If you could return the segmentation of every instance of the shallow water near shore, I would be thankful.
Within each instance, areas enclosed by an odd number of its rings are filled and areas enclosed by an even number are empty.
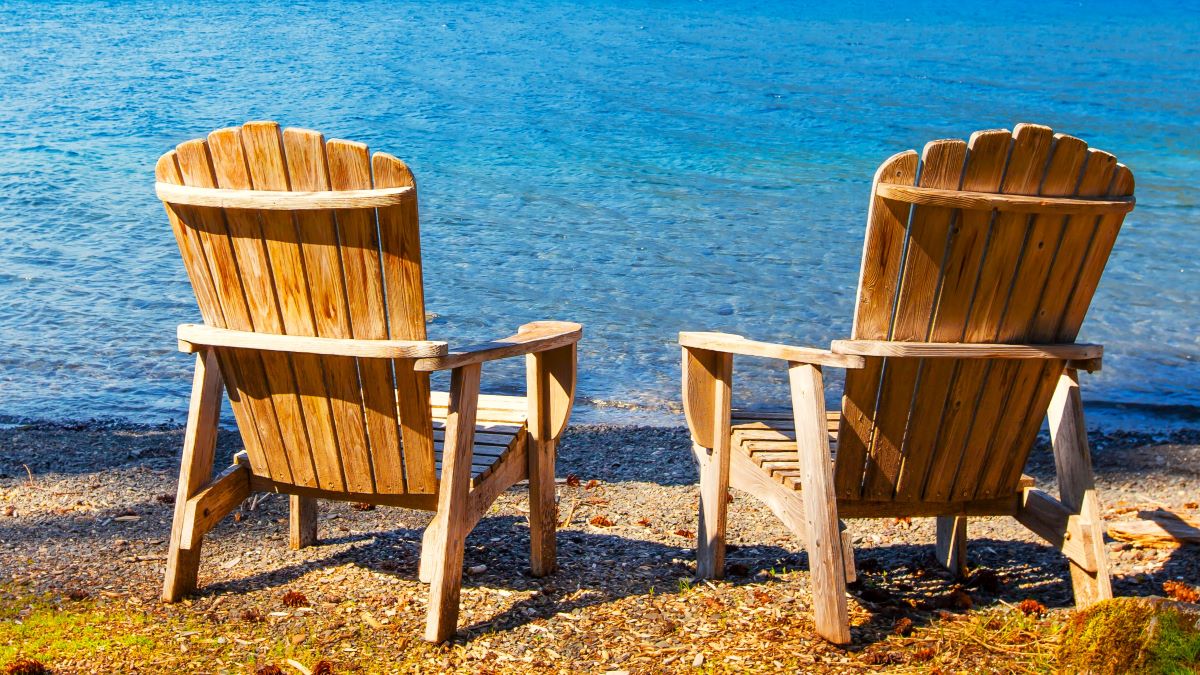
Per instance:
[[[1027,121],[1043,123],[1117,154],[1137,175],[1137,200],[1079,339],[1106,345],[1105,370],[1084,380],[1084,395],[1112,425],[1200,424],[1200,210],[1196,203],[1200,158],[1195,129],[1200,98],[1200,13],[1187,3],[1094,3],[1082,8],[978,1],[881,9],[855,3],[824,9],[765,3],[518,2],[496,6],[414,3],[4,3],[0,19],[0,418],[181,420],[190,384],[190,358],[174,352],[174,325],[199,317],[152,181],[154,160],[174,144],[248,119],[271,119],[369,143],[409,161],[419,181],[430,336],[462,343],[506,335],[520,323],[541,318],[575,319],[587,327],[580,355],[578,420],[678,424],[678,330],[724,330],[767,340],[819,345],[848,334],[871,174],[886,156],[929,140]],[[786,403],[785,372],[748,359],[739,361],[736,395],[744,403]],[[520,362],[485,368],[484,389],[516,393],[524,386]]]

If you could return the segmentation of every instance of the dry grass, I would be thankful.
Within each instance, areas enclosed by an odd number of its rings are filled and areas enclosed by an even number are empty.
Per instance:
[[[193,670],[241,672],[340,673],[469,671],[482,673],[639,672],[869,672],[883,666],[903,672],[946,672],[997,668],[1009,672],[1049,672],[1055,665],[1058,640],[1068,613],[1059,610],[1042,619],[1009,606],[958,614],[943,610],[909,623],[907,632],[874,625],[870,613],[855,607],[856,636],[871,644],[841,650],[815,637],[805,599],[791,592],[786,573],[776,581],[741,586],[719,583],[684,584],[670,592],[625,597],[532,621],[506,635],[485,633],[469,641],[439,646],[421,642],[404,622],[382,624],[369,610],[354,605],[317,611],[307,608],[228,618],[203,601],[167,607],[132,605],[123,599],[104,596],[74,600],[61,596],[27,594],[29,589],[7,586],[0,601],[0,666],[35,658],[59,672],[122,672],[138,665],[148,671]]]

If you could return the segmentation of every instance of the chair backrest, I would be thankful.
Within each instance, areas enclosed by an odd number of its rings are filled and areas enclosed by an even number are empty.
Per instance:
[[[1041,126],[1021,124],[1013,130],[977,131],[968,142],[944,139],[927,144],[920,157],[912,150],[891,157],[879,167],[873,184],[852,338],[866,340],[1035,344],[1074,342],[1124,218],[1124,212],[1090,210],[1085,202],[1038,206],[1034,199],[1006,209],[946,207],[992,204],[998,200],[978,199],[971,205],[964,192],[1101,199],[1132,196],[1134,184],[1131,172],[1108,153],[1090,148],[1082,141]],[[868,357],[866,368],[847,373],[834,482],[839,499],[900,503],[979,502],[1013,495],[1065,361],[1057,360],[928,359]]]
[[[413,176],[402,160],[380,152],[371,157],[365,144],[325,139],[320,133],[302,129],[284,129],[272,122],[251,122],[178,145],[160,158],[155,169],[157,182],[204,188],[265,191],[312,192],[412,187],[406,198],[384,207],[293,210],[212,207],[165,203],[205,324],[217,327],[274,334],[343,338],[424,340],[426,336],[417,206]],[[429,494],[437,492],[428,374],[413,372],[410,362],[219,348],[217,356],[253,473],[276,483],[332,492],[368,495]]]

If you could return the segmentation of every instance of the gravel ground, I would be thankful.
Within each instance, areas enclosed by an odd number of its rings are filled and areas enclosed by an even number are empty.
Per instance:
[[[198,597],[186,605],[158,606],[182,436],[181,428],[85,423],[76,425],[36,424],[0,430],[0,580],[56,594],[112,598],[149,612],[192,613],[218,623],[270,614],[271,625],[360,669],[360,651],[421,632],[427,589],[415,579],[420,538],[430,514],[383,507],[361,511],[348,504],[321,502],[320,545],[296,552],[287,549],[286,496],[268,495],[250,500],[206,538]],[[719,625],[708,610],[761,605],[765,618],[810,628],[806,556],[801,543],[782,528],[765,507],[739,492],[730,507],[728,579],[720,584],[695,584],[707,600],[692,592],[697,474],[684,428],[574,426],[562,441],[558,463],[560,518],[571,517],[559,536],[560,572],[541,580],[527,575],[527,529],[523,486],[505,493],[467,540],[460,648],[443,666],[465,667],[474,660],[571,670],[668,670],[703,664],[704,653],[722,648],[727,665],[765,656],[739,637],[728,613]],[[961,586],[933,566],[933,519],[849,521],[862,580],[851,590],[855,645],[842,651],[810,637],[787,643],[810,664],[856,669],[856,654],[885,638],[901,615],[925,622],[938,613],[1036,599],[1052,609],[1072,604],[1066,560],[1007,517],[971,520],[969,554],[973,575]],[[1200,493],[1200,431],[1177,431],[1162,436],[1115,432],[1091,437],[1101,497],[1107,519],[1132,518],[1140,507],[1195,512]],[[1200,581],[1200,547],[1139,549],[1111,542],[1115,589],[1119,595],[1157,595],[1167,580]],[[1043,442],[1035,452],[1028,471],[1053,493],[1053,457]],[[290,612],[280,601],[288,591],[303,593],[308,610]],[[240,447],[235,433],[220,437],[220,456],[227,459]],[[373,629],[382,642],[362,637]]]

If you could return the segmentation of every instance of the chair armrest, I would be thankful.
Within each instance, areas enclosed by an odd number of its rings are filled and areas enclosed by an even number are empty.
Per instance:
[[[447,342],[374,339],[352,339],[270,334],[236,330],[193,324],[182,324],[176,329],[180,352],[195,352],[207,347],[237,348],[350,357],[399,359],[441,357],[449,352]]]
[[[828,350],[793,346],[749,340],[737,335],[707,332],[680,332],[679,337],[679,344],[685,348],[706,350],[734,354],[780,359],[788,362],[856,369],[865,367],[865,360],[860,356],[844,354],[838,354]]]
[[[1068,367],[1093,371],[1100,369],[1103,355],[1102,345],[1083,343],[1044,344],[966,343],[943,343],[866,340],[836,340],[831,343],[831,349],[834,353],[876,357],[941,358],[968,359],[1027,359],[1066,360]]]
[[[497,340],[454,350],[442,356],[416,359],[413,370],[425,372],[450,369],[466,365],[480,363],[487,361],[542,352],[573,344],[582,338],[582,326],[578,323],[554,321],[541,321],[522,325],[514,335]]]

